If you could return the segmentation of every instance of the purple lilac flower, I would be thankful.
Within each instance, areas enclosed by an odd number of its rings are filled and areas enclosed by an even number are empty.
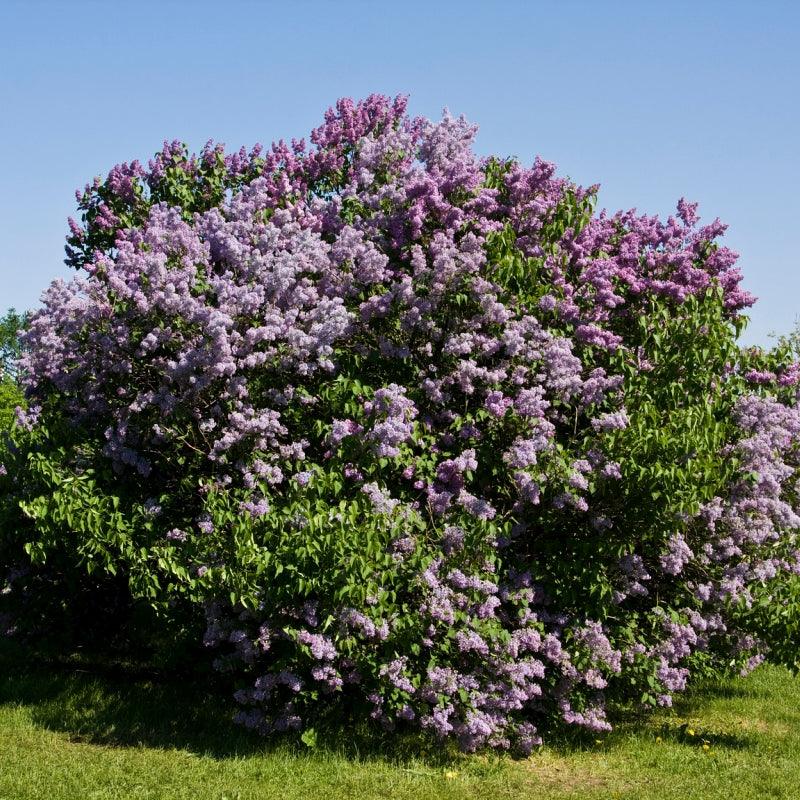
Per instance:
[[[663,571],[668,574],[673,575],[678,575],[686,564],[692,559],[693,553],[685,541],[681,534],[675,534],[669,540],[667,544],[668,549],[667,554],[660,557],[660,563]]]
[[[372,505],[374,512],[378,514],[391,514],[398,505],[399,501],[392,498],[386,490],[380,488],[375,481],[362,485],[361,490],[369,499]]]
[[[255,502],[249,500],[241,503],[241,508],[254,518],[259,518],[269,513],[270,509],[270,505],[265,498],[261,498]]]
[[[299,642],[308,646],[315,659],[331,661],[336,657],[336,650],[331,640],[327,637],[321,634],[314,634],[307,631],[301,631],[296,638]]]

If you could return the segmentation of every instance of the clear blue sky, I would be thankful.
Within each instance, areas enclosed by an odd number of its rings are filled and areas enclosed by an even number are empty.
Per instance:
[[[410,93],[410,111],[437,118],[445,105],[480,125],[477,147],[482,153],[514,154],[529,163],[536,153],[559,164],[561,171],[582,183],[602,183],[601,205],[667,214],[681,195],[700,202],[704,219],[718,216],[731,225],[726,241],[740,253],[747,288],[760,297],[744,341],[768,344],[769,331],[789,332],[800,313],[800,263],[796,241],[800,233],[800,2],[495,2],[446,1],[362,2],[250,2],[65,0],[61,2],[0,0],[0,307],[30,308],[52,278],[69,273],[62,263],[66,216],[74,211],[73,189],[122,160],[147,159],[165,138],[181,138],[197,149],[210,137],[232,146],[307,134],[337,96]]]

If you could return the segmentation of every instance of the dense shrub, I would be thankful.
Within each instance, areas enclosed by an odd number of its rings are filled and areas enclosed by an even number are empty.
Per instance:
[[[529,751],[549,726],[566,724],[604,731],[609,701],[668,705],[693,672],[753,668],[766,647],[753,633],[761,598],[798,570],[796,366],[790,352],[740,353],[735,341],[752,298],[742,290],[733,252],[718,244],[723,224],[698,225],[696,206],[684,201],[667,221],[634,213],[594,213],[594,193],[557,176],[551,163],[478,158],[471,149],[475,128],[447,115],[437,124],[405,115],[405,100],[373,96],[357,104],[342,99],[306,142],[228,155],[211,143],[195,157],[169,143],[148,165],[122,164],[77,195],[83,221],[72,222],[67,258],[81,276],[51,286],[24,339],[23,372],[30,408],[20,419],[2,488],[2,559],[14,571],[5,598],[18,606],[42,570],[57,561],[56,577],[81,571],[122,577],[130,592],[170,616],[178,608],[203,609],[217,666],[240,675],[241,721],[263,731],[308,728],[325,713],[351,707],[387,727],[415,725],[471,750],[485,745]],[[777,628],[772,650],[784,653]]]

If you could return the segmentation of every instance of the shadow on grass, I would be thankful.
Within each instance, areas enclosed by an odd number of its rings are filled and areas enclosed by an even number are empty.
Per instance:
[[[706,717],[707,705],[714,700],[749,700],[770,699],[770,694],[768,690],[750,685],[739,687],[723,682],[718,684],[708,682],[694,686],[684,694],[676,694],[674,701],[674,720],[670,710],[656,710],[634,705],[618,706],[609,710],[609,721],[613,727],[611,732],[599,735],[580,728],[570,727],[551,732],[547,738],[547,748],[564,757],[579,751],[594,751],[600,742],[607,748],[622,747],[633,737],[647,737],[690,747],[701,747],[705,744],[718,750],[741,751],[758,748],[757,738],[742,732],[728,732],[704,728],[699,722],[693,726],[679,719]]]
[[[659,735],[665,741],[692,747],[707,745],[716,749],[723,749],[741,751],[752,749],[756,745],[750,736],[722,732],[700,728],[695,729],[686,724],[675,724],[665,723],[660,727]]]
[[[230,690],[195,677],[181,680],[144,678],[118,669],[98,671],[67,666],[44,666],[23,652],[0,649],[0,705],[19,704],[27,706],[35,725],[68,735],[71,740],[111,746],[143,746],[161,749],[181,749],[220,759],[274,752],[306,756],[310,751],[303,745],[285,736],[264,738],[233,723]],[[392,735],[340,718],[328,729],[318,730],[317,752],[334,754],[356,761],[378,761],[397,765],[422,764],[432,767],[444,767],[464,758],[451,747],[438,745],[420,734]],[[666,720],[661,725],[648,713],[629,709],[619,710],[611,717],[616,730],[603,738],[608,747],[622,745],[630,736],[645,733],[688,746],[710,745],[718,749],[745,750],[755,745],[749,736],[698,730],[690,735],[688,725]],[[702,705],[710,699],[753,697],[753,688],[741,689],[725,684],[707,684],[676,700],[676,710],[685,716],[702,715]],[[553,731],[546,737],[548,748],[562,755],[596,748],[596,735],[575,729]]]
[[[731,733],[701,728],[693,729],[684,723],[665,721],[660,723],[647,714],[629,714],[624,719],[617,715],[609,715],[613,730],[605,735],[577,730],[562,730],[550,734],[546,739],[547,748],[562,757],[567,757],[578,752],[595,752],[600,743],[607,751],[626,747],[633,738],[640,739],[644,737],[689,747],[701,747],[706,744],[719,750],[744,751],[757,747],[757,742],[747,734]]]
[[[758,699],[769,695],[766,691],[749,684],[745,686],[736,686],[729,682],[714,683],[710,682],[706,682],[690,689],[679,701],[682,706],[690,706],[697,705],[705,701],[717,699],[729,700],[740,699]]]
[[[71,740],[97,744],[185,749],[222,758],[265,750],[265,741],[235,725],[224,709],[222,699],[193,685],[103,678],[84,672],[59,669],[48,673],[38,667],[25,674],[11,672],[0,679],[0,704],[21,704],[27,706],[36,726],[68,734]]]
[[[234,705],[229,691],[199,679],[144,679],[117,669],[96,670],[56,664],[44,666],[18,650],[9,652],[3,647],[0,651],[0,705],[25,705],[37,726],[68,735],[70,741],[110,746],[143,746],[160,749],[181,749],[220,759],[276,752],[305,756],[310,752],[306,746],[286,736],[264,737],[234,723],[232,717]],[[378,760],[399,765],[422,763],[432,767],[446,766],[461,758],[453,749],[435,745],[420,735],[391,736],[364,725],[349,725],[342,719],[335,728],[319,730],[316,751],[341,756],[356,761]]]

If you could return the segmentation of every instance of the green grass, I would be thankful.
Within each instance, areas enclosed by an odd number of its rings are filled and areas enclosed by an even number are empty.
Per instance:
[[[483,756],[451,757],[435,748],[426,754],[407,745],[366,744],[347,729],[335,740],[313,751],[252,736],[229,723],[224,701],[189,684],[165,684],[65,670],[26,669],[19,659],[0,655],[0,799],[5,800],[190,799],[195,800],[308,799],[420,798],[431,799],[572,798],[649,800],[800,798],[800,680],[774,667],[764,667],[748,678],[696,689],[673,710],[644,719],[623,721],[613,734],[582,744],[548,746],[525,761]]]

